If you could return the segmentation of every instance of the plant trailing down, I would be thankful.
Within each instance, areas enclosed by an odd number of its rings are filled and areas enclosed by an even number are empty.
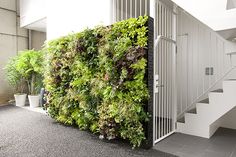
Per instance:
[[[58,121],[70,125],[78,125],[80,129],[89,130],[94,133],[99,133],[101,138],[112,139],[116,137],[128,139],[134,147],[140,146],[141,142],[145,139],[144,124],[148,119],[148,114],[144,109],[149,97],[148,93],[146,73],[147,65],[147,35],[148,29],[147,24],[148,16],[141,16],[138,18],[133,18],[113,24],[112,26],[106,27],[101,26],[94,29],[87,29],[82,32],[66,36],[49,42],[46,48],[47,56],[47,69],[44,74],[45,78],[44,82],[48,93],[47,98],[47,103],[49,114]]]

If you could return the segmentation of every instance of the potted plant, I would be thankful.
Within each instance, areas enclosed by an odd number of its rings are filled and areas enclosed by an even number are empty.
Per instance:
[[[16,65],[18,61],[19,57],[20,56],[16,56],[12,58],[11,58],[6,65],[4,69],[6,70],[6,78],[9,84],[14,87],[14,88],[16,92],[14,95],[15,101],[16,106],[24,106],[25,104],[27,94],[25,92],[24,94],[25,86],[26,81],[25,80],[20,73],[16,68]]]
[[[39,92],[40,88],[42,85],[42,71],[43,59],[43,55],[41,51],[29,50],[25,50],[27,51],[22,51],[19,56],[19,58],[16,65],[16,68],[23,77],[26,80],[29,94],[28,97],[30,105],[30,107],[34,108],[39,106]]]

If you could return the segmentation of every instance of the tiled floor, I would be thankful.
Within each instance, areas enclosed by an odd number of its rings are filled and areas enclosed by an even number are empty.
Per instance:
[[[194,136],[193,136],[177,133],[174,134],[162,141],[158,143],[155,147],[155,149],[177,155],[177,156],[182,157],[236,157],[236,130],[221,128],[217,130],[217,132],[209,139],[202,138]]]

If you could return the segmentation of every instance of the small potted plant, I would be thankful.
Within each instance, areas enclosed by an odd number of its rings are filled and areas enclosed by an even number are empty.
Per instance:
[[[15,88],[13,89],[17,92],[14,94],[15,102],[16,106],[24,106],[25,104],[27,94],[25,93],[24,93],[26,82],[25,80],[16,68],[16,65],[18,61],[19,57],[18,56],[14,56],[16,57],[11,58],[8,62],[4,69],[6,70],[6,78],[9,84]]]
[[[29,50],[25,50],[27,51],[22,51],[19,56],[18,62],[17,63],[16,68],[23,77],[26,80],[29,94],[28,97],[30,105],[31,108],[38,107],[39,105],[39,92],[42,85],[42,73],[43,59],[43,55],[41,51]]]

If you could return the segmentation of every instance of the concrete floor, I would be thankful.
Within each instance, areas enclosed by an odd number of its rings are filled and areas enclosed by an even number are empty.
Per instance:
[[[35,112],[25,109],[13,106],[2,106],[0,109],[0,157],[173,157],[173,155],[161,152],[155,149],[146,150],[142,149],[138,149],[132,150],[130,145],[127,144],[120,141],[116,141],[99,140],[97,135],[94,135],[85,131],[80,131],[79,129],[72,127],[68,127],[57,123],[51,118],[44,114]]]
[[[202,138],[178,133],[176,133],[170,136],[164,140],[158,143],[154,148],[157,150],[174,154],[180,157],[236,157],[236,130],[229,129],[223,128],[219,128],[215,134],[209,139]]]

